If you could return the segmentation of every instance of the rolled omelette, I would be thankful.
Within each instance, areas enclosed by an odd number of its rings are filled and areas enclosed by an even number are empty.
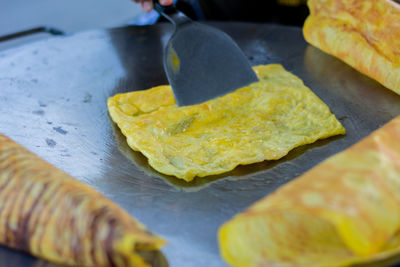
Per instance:
[[[339,58],[362,73],[376,80],[389,89],[400,95],[400,4],[390,0],[309,0],[308,4],[310,11],[310,15],[304,24],[303,31],[306,41],[327,53]]]
[[[21,250],[56,263],[83,266],[150,266],[140,254],[156,250],[165,243],[162,239],[154,235],[122,209],[104,196],[87,185],[78,181],[40,158],[0,133],[0,244],[15,249]]]
[[[255,203],[245,211],[223,225],[219,230],[219,243],[222,256],[231,266],[342,266],[379,260],[400,253],[400,116],[399,116],[363,140],[346,150],[331,157],[296,179],[280,188],[274,193]]]

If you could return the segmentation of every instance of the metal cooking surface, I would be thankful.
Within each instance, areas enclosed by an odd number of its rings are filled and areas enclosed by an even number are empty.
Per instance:
[[[239,167],[227,174],[200,179],[188,184],[174,178],[161,175],[150,168],[141,154],[128,150],[125,140],[109,119],[106,104],[107,98],[117,93],[144,89],[166,83],[162,65],[162,48],[171,34],[172,25],[166,24],[143,27],[118,28],[107,31],[91,31],[67,37],[57,37],[0,53],[0,132],[7,135],[61,169],[92,186],[120,205],[152,230],[170,242],[162,250],[171,266],[225,266],[218,253],[216,233],[221,224],[246,207],[307,170],[329,156],[344,149],[358,141],[400,113],[400,97],[336,59],[306,44],[299,28],[270,25],[237,23],[215,23],[214,25],[230,34],[249,58],[252,64],[281,63],[287,69],[300,77],[331,109],[347,130],[347,136],[330,138],[296,149],[283,159]],[[0,266],[33,266],[39,262],[33,258],[20,253],[0,248]],[[41,261],[44,266],[54,266]]]

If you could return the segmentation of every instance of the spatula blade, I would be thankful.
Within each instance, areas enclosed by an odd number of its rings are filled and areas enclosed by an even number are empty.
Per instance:
[[[178,105],[181,106],[197,104],[221,96],[257,81],[259,81],[245,55],[233,40],[225,33],[215,28],[200,24],[200,23],[191,22],[177,27],[175,32],[168,43],[164,55],[164,68],[174,93]]]

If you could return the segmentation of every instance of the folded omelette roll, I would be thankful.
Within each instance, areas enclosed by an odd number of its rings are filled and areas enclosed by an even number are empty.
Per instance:
[[[110,200],[90,187],[76,180],[25,149],[8,138],[0,134],[0,243],[11,248],[22,250],[51,261],[63,264],[85,266],[149,266],[140,255],[142,251],[155,251],[165,242],[147,231],[145,227],[138,222]]]
[[[298,266],[340,266],[379,259],[400,252],[400,116],[352,147],[329,158],[300,177],[282,187],[272,194],[257,202],[247,210],[222,226],[219,231],[219,240],[221,252],[224,259],[233,266],[265,266],[269,265]]]
[[[390,0],[309,0],[308,4],[310,11],[310,15],[307,19],[304,25],[303,32],[306,40],[311,44],[319,48],[327,53],[337,57],[364,74],[376,80],[388,88],[399,94],[400,94],[400,4]]]

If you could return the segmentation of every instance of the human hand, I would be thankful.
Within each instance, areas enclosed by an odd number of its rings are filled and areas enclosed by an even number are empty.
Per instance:
[[[150,12],[153,8],[153,1],[151,0],[131,0],[136,3],[140,3],[143,10],[143,11],[148,12]],[[173,2],[173,0],[159,0],[160,4],[164,6],[167,6],[172,4]]]

